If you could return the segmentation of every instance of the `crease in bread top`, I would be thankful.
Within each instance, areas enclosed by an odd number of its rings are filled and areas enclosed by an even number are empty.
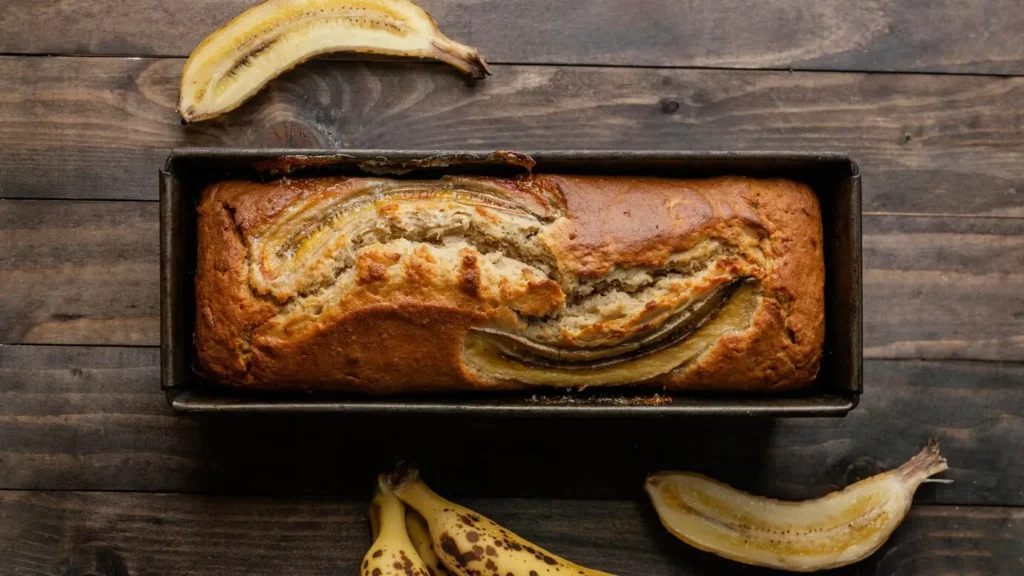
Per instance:
[[[813,193],[795,182],[726,178],[692,181],[646,178],[533,175],[518,179],[455,177],[421,181],[378,178],[340,178],[220,183],[207,190],[200,205],[200,264],[197,277],[197,347],[208,374],[225,383],[265,387],[315,387],[386,393],[424,389],[511,388],[533,385],[578,387],[648,382],[670,387],[708,387],[717,379],[728,387],[789,387],[808,383],[816,372],[823,333],[823,274],[820,215]],[[227,274],[215,275],[203,266],[203,252],[237,241]],[[394,346],[395,358],[375,356],[363,343],[385,335]],[[432,377],[402,370],[426,354],[438,368]],[[746,378],[721,364],[751,352],[762,356],[735,364],[749,373]],[[239,308],[227,310],[220,294],[233,289]],[[235,228],[230,237],[212,225],[216,216]],[[395,377],[418,379],[416,384],[394,383]],[[380,332],[395,322],[410,328]],[[365,318],[381,318],[378,332]],[[433,334],[432,342],[420,342],[423,332]],[[216,361],[244,354],[244,361]],[[305,366],[291,356],[308,357]]]

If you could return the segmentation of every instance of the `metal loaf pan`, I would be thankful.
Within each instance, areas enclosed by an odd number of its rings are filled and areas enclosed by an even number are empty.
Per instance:
[[[810,184],[821,202],[824,226],[826,278],[826,333],[821,370],[817,381],[805,390],[784,394],[721,394],[701,393],[655,394],[652,390],[624,388],[594,390],[585,392],[539,391],[532,393],[473,393],[381,398],[320,393],[292,394],[253,392],[217,386],[204,380],[192,369],[196,362],[193,338],[195,311],[194,277],[196,262],[196,203],[206,184],[229,178],[272,179],[286,173],[293,177],[328,174],[430,177],[446,173],[508,175],[524,171],[522,157],[507,153],[368,150],[250,150],[222,149],[178,149],[171,153],[161,174],[161,381],[171,406],[179,412],[301,412],[459,414],[537,416],[678,416],[701,415],[842,416],[855,407],[862,390],[861,182],[857,165],[849,156],[839,153],[603,151],[565,151],[525,152],[536,161],[535,172],[705,177],[725,174],[789,178]]]

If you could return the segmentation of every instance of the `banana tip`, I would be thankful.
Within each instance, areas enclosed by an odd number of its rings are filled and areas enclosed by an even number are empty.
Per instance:
[[[418,480],[420,476],[419,470],[415,467],[405,462],[399,462],[392,471],[378,475],[378,491],[385,494],[393,494],[400,491],[403,486],[407,484]]]
[[[478,54],[472,63],[472,74],[474,79],[480,79],[493,74],[483,57]]]

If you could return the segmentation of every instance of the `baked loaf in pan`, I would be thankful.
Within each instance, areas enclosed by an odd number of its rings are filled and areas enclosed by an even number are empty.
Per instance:
[[[805,386],[817,375],[824,333],[822,228],[818,200],[807,186],[790,181],[725,177],[703,180],[534,174],[518,179],[455,177],[421,181],[344,177],[214,184],[205,190],[199,205],[196,345],[202,373],[219,383],[259,389],[333,390],[374,394],[640,384],[674,390],[781,390]]]

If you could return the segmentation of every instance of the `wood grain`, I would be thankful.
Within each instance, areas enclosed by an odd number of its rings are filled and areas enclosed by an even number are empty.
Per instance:
[[[864,217],[865,344],[867,357],[892,358],[1024,360],[1024,220],[997,218],[906,217],[871,215]],[[158,225],[155,202],[85,202],[0,200],[0,243],[11,247],[0,264],[6,287],[0,294],[0,343],[159,345]]]
[[[156,199],[156,173],[171,146],[195,146],[469,149],[691,149],[849,151],[858,159],[863,171],[866,212],[1024,216],[1024,113],[1017,102],[1024,101],[1024,78],[564,67],[499,66],[491,79],[471,85],[443,65],[317,61],[285,76],[238,111],[216,121],[182,128],[174,111],[181,60],[94,58],[0,58],[0,77],[7,79],[0,109],[0,198]]]
[[[100,576],[163,574],[300,574],[304,576],[354,574],[371,540],[362,500],[277,500],[121,493],[9,492],[0,494],[0,576],[93,574]],[[463,503],[545,548],[574,561],[625,576],[752,574],[777,573],[743,566],[698,551],[674,539],[661,526],[647,503],[642,501],[520,500],[470,499]],[[960,508],[922,505],[915,508],[886,545],[863,563],[839,570],[835,574],[1009,574],[1021,566],[1024,508]]]
[[[867,561],[837,574],[1019,574],[1024,567],[1024,299],[1024,77],[1024,62],[1024,11],[1017,0],[979,0],[974,2],[766,0],[754,10],[740,0],[595,0],[585,3],[536,0],[420,0],[452,37],[477,46],[495,65],[496,76],[472,85],[446,66],[355,57],[314,61],[283,77],[239,111],[214,122],[182,128],[174,111],[182,58],[209,32],[255,0],[6,1],[0,13],[0,197],[0,216],[0,574],[352,574],[369,541],[363,510],[376,474],[401,458],[417,463],[434,487],[573,560],[624,575],[761,573],[689,548],[665,533],[639,490],[646,472],[663,469],[695,469],[756,493],[783,498],[812,498],[901,463],[932,437],[940,440],[953,484],[922,486],[911,515],[885,547]],[[635,421],[560,421],[425,417],[236,416],[213,418],[173,416],[159,391],[158,323],[157,169],[173,146],[344,148],[844,150],[856,155],[864,172],[865,396],[847,419]],[[133,55],[145,58],[18,57],[14,54]]]
[[[841,0],[767,0],[758,3],[755,11],[744,0],[590,0],[586,2],[551,2],[544,0],[419,0],[450,37],[478,47],[490,61],[501,63],[673,66],[846,70],[927,71],[1009,74],[1024,74],[1024,14],[1016,0],[975,0],[969,3],[884,0],[853,2]],[[69,0],[43,3],[36,0],[8,0],[0,17],[0,52],[12,54],[96,54],[186,56],[209,33],[257,2],[253,0],[167,1]]]
[[[862,404],[845,419],[696,419],[684,421],[600,420],[596,421],[520,420],[457,417],[394,417],[266,416],[177,417],[169,410],[159,389],[157,348],[30,346],[0,346],[0,489],[228,492],[234,494],[332,494],[361,499],[372,486],[376,472],[389,469],[400,456],[420,465],[426,478],[446,493],[461,496],[595,498],[638,498],[645,473],[667,469],[695,469],[756,492],[784,498],[813,498],[903,462],[934,436],[950,462],[952,485],[926,485],[919,492],[919,500],[930,503],[1024,505],[1024,464],[1018,456],[1024,441],[1024,364],[983,362],[867,361]]]
[[[158,204],[151,202],[32,202],[0,200],[0,245],[5,246],[0,265],[4,288],[0,293],[0,342],[123,344],[159,344],[159,277]]]
[[[919,217],[865,216],[863,230],[865,356],[875,358],[948,358],[1022,361],[1024,355],[1024,219],[975,219]]]

